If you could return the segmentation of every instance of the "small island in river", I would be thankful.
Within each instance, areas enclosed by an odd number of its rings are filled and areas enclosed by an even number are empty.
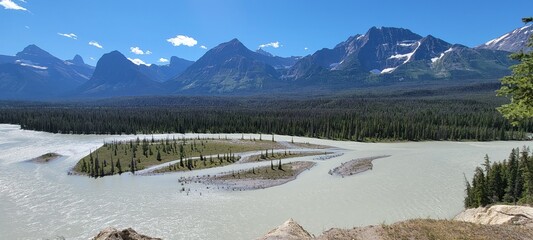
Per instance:
[[[91,152],[80,160],[73,169],[73,173],[95,177],[101,177],[129,172],[133,173],[148,174],[187,171],[226,166],[233,163],[255,162],[324,154],[329,153],[318,149],[303,149],[293,143],[266,140],[246,139],[228,139],[202,138],[198,137],[194,139],[139,139],[127,141],[117,141],[106,143],[95,151]]]
[[[286,163],[281,163],[281,160],[271,162],[270,166],[266,166],[244,170],[224,173],[220,175],[191,177],[187,178],[182,178],[179,180],[183,185],[190,182],[201,183],[208,185],[212,185],[217,188],[225,189],[233,191],[237,191],[262,189],[281,185],[296,179],[296,177],[306,170],[310,169],[317,164],[316,163],[307,161],[301,161]]]
[[[62,157],[62,155],[55,153],[47,153],[38,157],[28,160],[29,162],[38,163],[47,163],[51,161],[56,160]]]
[[[364,172],[368,170],[372,170],[373,166],[372,161],[376,159],[382,158],[389,157],[389,155],[385,155],[383,156],[377,156],[364,158],[354,159],[350,161],[343,163],[339,166],[329,171],[330,176],[331,175],[335,175],[343,177],[353,175]]]

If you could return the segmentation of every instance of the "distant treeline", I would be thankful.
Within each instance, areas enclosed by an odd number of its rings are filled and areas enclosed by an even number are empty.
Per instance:
[[[258,100],[244,101],[224,99],[220,101],[212,100],[208,103],[185,101],[170,105],[166,100],[159,104],[153,102],[149,105],[135,104],[84,106],[33,103],[29,104],[0,104],[0,123],[20,124],[23,129],[36,130],[56,133],[97,134],[176,133],[194,132],[199,133],[271,133],[288,135],[360,141],[407,140],[413,141],[424,140],[475,140],[479,141],[498,140],[523,139],[526,132],[533,132],[533,122],[528,122],[514,129],[495,109],[497,104],[479,100],[451,99],[369,98],[343,97],[305,100],[271,100],[263,102]],[[142,102],[142,98],[131,101]]]
[[[485,161],[483,167],[477,167],[471,184],[466,180],[466,195],[464,202],[466,208],[474,208],[488,205],[496,203],[507,203],[514,204],[518,203],[525,204],[533,204],[533,156],[530,155],[530,150],[524,147],[521,151],[518,149],[513,149],[508,159],[501,162],[495,162],[491,163],[488,156],[485,157]]]

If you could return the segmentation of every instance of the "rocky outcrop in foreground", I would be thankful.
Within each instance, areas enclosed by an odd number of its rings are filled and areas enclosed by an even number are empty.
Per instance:
[[[259,240],[295,239],[342,240],[362,239],[369,240],[421,239],[419,240],[440,239],[477,239],[489,240],[512,239],[520,240],[533,239],[533,208],[524,206],[514,206],[496,205],[488,208],[467,209],[452,220],[414,219],[395,223],[388,225],[383,224],[374,226],[358,227],[350,229],[345,229],[333,228],[324,232],[318,237],[313,237],[299,225],[291,219],[279,227],[274,229]]]
[[[118,230],[114,228],[107,228],[103,230],[102,230],[97,236],[92,239],[95,240],[161,240],[161,238],[154,238],[143,235],[138,233],[134,230],[131,228],[124,229],[122,230]]]
[[[502,224],[525,225],[533,227],[533,207],[523,206],[501,205],[495,205],[488,207],[482,207],[470,209],[467,209],[455,217],[454,220],[459,221],[481,224],[493,225]]]
[[[264,236],[257,240],[304,240],[313,238],[306,230],[291,218],[284,223],[278,227],[273,229]]]

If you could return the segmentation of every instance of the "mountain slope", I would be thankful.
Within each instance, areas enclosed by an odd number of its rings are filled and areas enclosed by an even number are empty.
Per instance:
[[[93,75],[90,80],[85,83],[74,91],[75,96],[82,97],[104,97],[127,96],[162,94],[163,92],[160,84],[152,80],[147,76],[141,72],[139,67],[130,61],[118,51],[113,51],[102,56],[98,62]]]
[[[245,47],[239,40],[234,39],[228,42],[223,43],[210,50],[188,68],[181,75],[166,82],[167,86],[176,92],[201,93],[226,93],[240,91],[255,91],[275,87],[278,83],[278,73],[272,66],[267,63],[265,59],[270,59],[271,57],[254,52]]]
[[[276,69],[287,69],[293,66],[301,57],[292,56],[290,57],[283,57],[275,56],[268,52],[260,48],[254,52],[260,55],[255,55],[255,58],[260,61],[264,62],[270,65]]]
[[[84,62],[83,58],[79,55],[75,55],[73,59],[64,62],[76,71],[89,79],[92,75],[94,71],[95,67],[89,65]]]
[[[501,51],[516,52],[525,49],[529,38],[533,35],[533,24],[530,24],[523,27],[518,28],[499,37],[489,41],[484,44],[477,47],[478,49],[501,50]]]
[[[344,70],[357,71],[367,73],[371,71],[379,71],[389,68],[394,68],[410,60],[413,51],[418,47],[417,42],[423,37],[406,29],[385,27],[378,28],[374,26],[363,35],[356,35],[349,38],[345,41],[338,44],[332,49],[323,49],[310,56],[305,57],[296,63],[289,71],[287,76],[295,79],[306,78],[318,73],[328,72],[328,70]]]
[[[159,82],[163,82],[168,80],[179,75],[195,62],[173,56],[170,60],[170,63],[166,65],[157,65],[153,64],[149,66],[143,65],[144,64],[139,65],[141,72],[142,72],[153,80]]]
[[[0,56],[0,94],[3,99],[39,99],[52,97],[56,97],[75,88],[88,80],[92,74],[93,68],[87,65],[78,65],[68,61],[64,61],[43,50],[35,45],[29,45],[22,51],[13,56]]]

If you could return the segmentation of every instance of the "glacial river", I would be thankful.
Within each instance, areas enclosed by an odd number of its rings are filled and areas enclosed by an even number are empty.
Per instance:
[[[134,139],[138,136],[80,135],[64,135],[22,130],[19,126],[0,124],[0,239],[54,239],[61,236],[67,239],[88,239],[97,234],[99,230],[109,226],[120,228],[131,227],[143,234],[166,239],[254,239],[263,235],[289,218],[293,218],[313,234],[317,235],[332,227],[350,227],[386,223],[412,218],[451,218],[462,210],[464,193],[464,175],[470,179],[476,166],[483,162],[486,153],[494,160],[502,160],[509,155],[511,148],[526,146],[533,147],[533,142],[416,142],[394,143],[359,143],[295,137],[293,141],[327,145],[341,149],[342,156],[326,160],[313,160],[313,156],[302,158],[318,163],[315,167],[301,174],[296,180],[280,186],[252,191],[236,192],[208,189],[201,185],[193,185],[189,194],[180,191],[179,177],[220,172],[222,169],[210,169],[199,172],[177,173],[152,176],[142,176],[130,174],[94,179],[66,174],[80,158],[102,145],[104,141]],[[329,170],[351,159],[389,154],[391,157],[375,160],[373,170],[354,176],[342,178],[329,175]],[[56,152],[66,157],[46,164],[38,164],[25,161],[49,152]],[[240,139],[242,134],[200,134],[200,136],[219,136]],[[291,141],[290,136],[276,136],[277,141]],[[173,137],[171,135],[154,135],[158,138]],[[245,133],[245,138],[259,136]],[[199,134],[186,134],[185,137],[195,137]],[[185,135],[173,134],[177,139]],[[227,166],[226,171],[235,166]]]

